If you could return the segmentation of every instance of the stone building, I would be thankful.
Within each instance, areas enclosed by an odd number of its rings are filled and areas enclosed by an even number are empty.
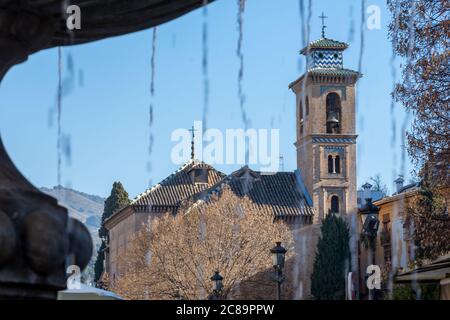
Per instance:
[[[382,279],[381,283],[385,294],[393,293],[395,284],[408,284],[414,289],[418,289],[420,285],[429,285],[439,287],[440,299],[446,300],[450,299],[450,252],[439,257],[432,261],[425,259],[420,266],[416,264],[415,253],[416,248],[413,233],[413,225],[405,222],[408,206],[411,200],[418,195],[420,187],[418,183],[410,183],[405,186],[403,177],[399,176],[395,181],[395,191],[392,195],[373,200],[373,204],[377,207],[379,224],[375,240],[375,251],[360,243],[359,253],[360,281],[360,298],[366,298],[369,293],[365,284],[365,272],[368,266],[372,264],[379,266],[382,272]],[[365,199],[371,198],[365,195]],[[359,230],[363,229],[360,225]]]
[[[356,177],[355,88],[355,84],[360,76],[358,72],[343,68],[343,51],[349,46],[344,43],[323,37],[311,43],[300,52],[306,56],[308,71],[288,86],[296,95],[296,117],[297,137],[295,143],[297,155],[297,169],[293,172],[279,172],[272,175],[254,171],[246,166],[229,175],[225,175],[207,164],[193,159],[167,178],[139,196],[127,207],[116,213],[106,221],[105,225],[109,232],[109,241],[106,254],[106,269],[111,279],[117,278],[123,272],[117,258],[126,252],[127,244],[139,228],[150,219],[156,218],[167,212],[176,214],[184,200],[200,200],[228,184],[235,193],[240,196],[246,195],[266,214],[273,215],[275,219],[282,219],[291,226],[294,233],[297,264],[301,266],[296,277],[297,289],[294,298],[310,298],[310,276],[313,270],[313,263],[322,219],[328,214],[337,214],[348,220],[351,226],[357,226],[355,222],[357,210]],[[357,254],[357,239],[352,239],[352,261],[351,268],[356,272],[358,259]]]
[[[199,161],[191,160],[184,165],[165,179],[135,198],[130,205],[117,212],[105,221],[105,226],[109,232],[107,248],[105,254],[105,270],[108,274],[110,281],[114,281],[124,271],[117,258],[124,255],[135,233],[152,219],[162,216],[166,213],[177,214],[182,202],[210,188],[215,185],[226,176],[211,166]]]
[[[369,265],[374,264],[380,267],[384,275],[389,269],[390,279],[383,279],[385,286],[389,281],[391,285],[395,275],[402,270],[408,270],[410,263],[414,261],[414,242],[412,238],[411,230],[404,225],[404,220],[406,207],[410,198],[416,195],[418,187],[416,183],[414,183],[403,186],[403,178],[399,177],[396,181],[396,190],[393,194],[374,201],[373,204],[379,209],[378,214],[379,225],[375,242],[375,252],[360,242],[359,254],[360,278],[360,293],[361,297],[365,297],[369,294],[365,284],[365,271]],[[359,221],[360,226],[358,230],[362,230],[362,221]],[[393,288],[385,287],[389,290]]]

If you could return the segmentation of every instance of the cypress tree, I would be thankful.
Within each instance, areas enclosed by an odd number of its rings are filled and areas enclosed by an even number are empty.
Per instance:
[[[109,218],[114,213],[128,205],[130,202],[128,195],[121,182],[114,182],[110,195],[105,201],[104,210],[101,221],[101,226],[98,232],[99,235],[102,240],[102,242],[97,255],[97,259],[95,263],[95,282],[98,281],[103,271],[103,266],[105,257],[104,252],[106,245],[106,241],[108,234],[108,232],[104,225],[105,220]]]
[[[314,297],[319,300],[340,300],[345,299],[345,268],[349,253],[349,230],[347,224],[342,218],[330,214],[322,221],[321,232],[321,236],[318,243],[313,272],[311,276],[311,291]]]

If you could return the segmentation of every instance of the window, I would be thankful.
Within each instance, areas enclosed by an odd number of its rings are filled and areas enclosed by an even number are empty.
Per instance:
[[[339,155],[333,156],[334,155],[329,155],[328,158],[328,173],[331,174],[340,174],[341,172],[340,161],[340,157]]]
[[[340,173],[340,158],[338,154],[335,158],[335,173]]]
[[[328,173],[334,173],[333,162],[333,157],[334,156],[330,155],[328,157]]]
[[[299,120],[302,121],[303,119],[303,105],[300,101],[299,110]]]
[[[208,183],[208,169],[202,168],[196,168],[191,171],[191,177],[192,181],[194,184],[199,183]]]
[[[339,95],[335,93],[329,93],[326,98],[326,133],[341,133],[340,127],[341,117],[341,103]]]
[[[335,195],[331,197],[331,213],[339,213],[339,200],[338,196]]]
[[[298,115],[299,113],[299,132],[302,136],[304,130],[303,126],[304,116],[303,104],[302,101],[300,101]]]

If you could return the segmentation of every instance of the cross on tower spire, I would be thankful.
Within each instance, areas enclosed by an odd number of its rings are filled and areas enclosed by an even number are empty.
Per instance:
[[[194,160],[195,156],[195,132],[196,130],[193,125],[189,130],[192,134],[191,145],[191,159]]]
[[[322,11],[322,15],[318,17],[322,19],[322,38],[325,38],[325,28],[327,28],[327,26],[325,24],[325,19],[329,17],[325,16],[323,12]]]

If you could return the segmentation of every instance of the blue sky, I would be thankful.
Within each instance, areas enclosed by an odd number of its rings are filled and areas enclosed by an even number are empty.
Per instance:
[[[114,181],[121,181],[132,198],[145,190],[149,180],[158,181],[177,169],[178,165],[171,163],[170,152],[175,143],[170,141],[171,132],[178,128],[189,128],[195,120],[202,120],[203,92],[202,63],[202,11],[198,10],[159,27],[157,33],[155,91],[155,144],[152,159],[153,169],[151,173],[147,172],[148,151],[148,108],[150,101],[150,78],[151,30],[63,49],[66,65],[68,54],[72,55],[77,74],[82,71],[83,85],[78,84],[63,100],[62,131],[70,136],[72,152],[70,164],[63,162],[62,173],[63,184],[85,192],[107,196]],[[298,69],[298,52],[301,47],[301,29],[298,0],[248,0],[244,17],[244,42],[245,70],[243,86],[246,97],[246,106],[253,128],[280,128],[281,153],[284,157],[285,170],[294,170],[296,166],[295,141],[295,97],[287,85],[301,74]],[[4,143],[17,167],[34,185],[50,187],[57,183],[57,125],[49,126],[49,110],[54,106],[57,82],[57,49],[50,49],[32,55],[27,62],[15,67],[7,74],[0,87],[0,129]],[[392,49],[386,33],[390,17],[384,0],[366,1],[366,6],[377,5],[381,8],[381,30],[366,30],[362,69],[364,77],[360,80],[358,102],[358,185],[362,185],[371,175],[380,173],[392,191],[393,173],[401,170],[401,152],[400,129],[405,117],[401,106],[396,106],[394,116],[397,126],[396,148],[391,147],[391,114],[390,110],[392,85],[390,62]],[[222,129],[243,127],[239,110],[237,82],[239,64],[236,52],[238,35],[236,22],[237,6],[235,0],[219,0],[208,7],[210,103],[207,126]],[[344,66],[357,71],[360,46],[359,38],[361,2],[349,0],[314,0],[312,7],[311,40],[319,38],[321,22],[318,17],[323,10],[327,16],[327,37],[350,43],[350,47],[344,54]],[[218,165],[218,169],[228,173],[239,166]],[[408,178],[412,167],[406,158],[405,173]],[[355,32],[353,38],[349,35],[353,22]],[[398,78],[400,60],[395,62]]]

